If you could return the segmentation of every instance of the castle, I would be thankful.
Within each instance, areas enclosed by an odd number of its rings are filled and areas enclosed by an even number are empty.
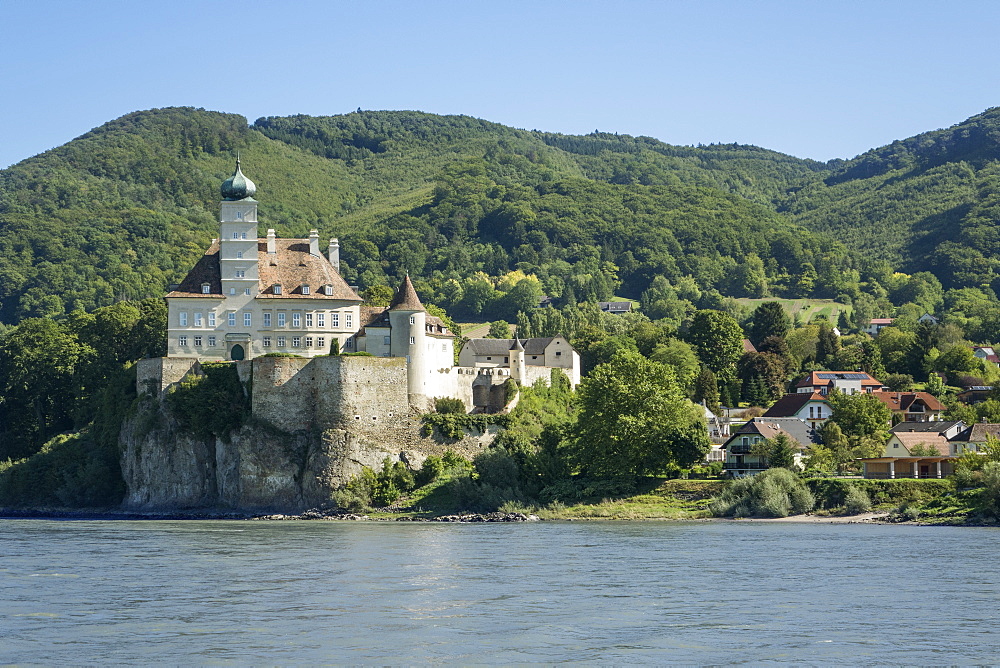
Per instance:
[[[499,388],[508,377],[526,385],[549,376],[552,368],[562,368],[574,386],[580,381],[580,357],[563,337],[528,339],[471,339],[463,350],[459,366],[454,365],[455,336],[440,319],[427,313],[407,275],[388,308],[362,306],[362,300],[339,274],[339,241],[331,238],[325,254],[321,252],[318,232],[313,229],[307,239],[280,239],[271,228],[263,238],[258,237],[256,185],[243,174],[238,158],[234,174],[221,185],[220,233],[182,282],[165,297],[168,305],[168,334],[167,357],[194,361],[249,360],[276,352],[308,358],[330,355],[332,349],[346,353],[359,352],[405,360],[408,402],[416,410],[428,410],[438,396],[462,398],[469,410],[496,410],[505,404]]]

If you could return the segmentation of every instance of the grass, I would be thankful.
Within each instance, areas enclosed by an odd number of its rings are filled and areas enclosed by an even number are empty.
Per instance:
[[[793,322],[797,314],[802,322],[809,322],[813,317],[824,315],[831,324],[836,325],[841,311],[845,311],[849,317],[851,312],[851,307],[834,301],[830,299],[791,299],[769,298],[741,298],[736,301],[753,309],[762,303],[774,301],[780,303]]]

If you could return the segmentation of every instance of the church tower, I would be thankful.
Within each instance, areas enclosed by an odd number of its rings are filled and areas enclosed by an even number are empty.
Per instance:
[[[220,208],[220,265],[223,293],[230,298],[243,296],[251,299],[255,296],[259,285],[258,254],[257,202],[253,197],[256,192],[256,185],[241,172],[239,157],[237,158],[235,173],[221,185],[222,202]]]
[[[408,372],[408,390],[411,405],[420,405],[426,402],[427,390],[427,376],[426,312],[416,293],[408,274],[393,299],[389,308],[390,332],[390,357],[406,357]]]

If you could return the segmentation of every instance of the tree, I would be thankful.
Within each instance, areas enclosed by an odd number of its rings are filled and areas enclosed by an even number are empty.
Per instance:
[[[866,393],[849,395],[835,391],[831,391],[827,398],[833,410],[832,421],[837,423],[846,435],[855,439],[863,437],[874,437],[884,442],[888,436],[887,432],[891,422],[892,414],[889,408],[876,397]]]
[[[672,367],[679,383],[686,392],[690,393],[701,370],[700,364],[692,346],[685,342],[675,338],[669,338],[663,343],[657,344],[649,356],[652,360]]]
[[[388,307],[393,299],[395,293],[392,288],[385,285],[370,285],[363,293],[366,305],[378,307]]]
[[[751,317],[750,339],[755,346],[759,347],[766,338],[774,336],[784,338],[790,330],[790,320],[779,302],[771,302],[761,303],[754,311]]]
[[[738,367],[738,376],[743,382],[743,398],[757,405],[768,405],[775,399],[782,395],[785,390],[785,363],[781,358],[771,353],[752,353],[742,355]],[[751,388],[755,389],[759,394],[751,399]]]
[[[581,472],[591,476],[642,475],[658,473],[670,465],[688,466],[702,458],[708,450],[709,442],[702,411],[686,399],[672,370],[667,366],[647,359],[634,351],[620,351],[607,363],[599,365],[581,384],[578,393],[580,410],[569,447],[570,459]]]
[[[510,324],[504,320],[498,320],[490,323],[489,330],[486,338],[501,339],[507,339],[511,338]]]
[[[729,314],[713,310],[700,310],[695,313],[686,337],[694,347],[701,362],[715,373],[723,382],[735,378],[737,364],[744,351],[743,344],[743,332],[734,318]]]
[[[702,368],[694,383],[693,400],[696,402],[703,402],[705,406],[715,414],[720,416],[721,410],[719,405],[720,397],[719,388],[717,379],[714,373],[706,367]]]
[[[769,468],[784,468],[790,470],[795,470],[795,443],[789,436],[783,433],[779,433],[773,438],[764,440],[754,444],[751,449],[752,454],[765,458]]]
[[[817,347],[816,352],[816,363],[822,365],[827,364],[830,357],[836,354],[840,349],[840,341],[829,325],[822,322],[819,326]]]

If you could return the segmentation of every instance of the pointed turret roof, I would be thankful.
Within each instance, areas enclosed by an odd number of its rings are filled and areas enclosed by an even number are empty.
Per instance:
[[[514,338],[509,350],[514,351],[519,351],[523,352],[524,348],[519,338]]]
[[[410,279],[409,275],[406,275],[400,287],[396,293],[389,307],[390,310],[417,311],[426,311],[419,299]]]

